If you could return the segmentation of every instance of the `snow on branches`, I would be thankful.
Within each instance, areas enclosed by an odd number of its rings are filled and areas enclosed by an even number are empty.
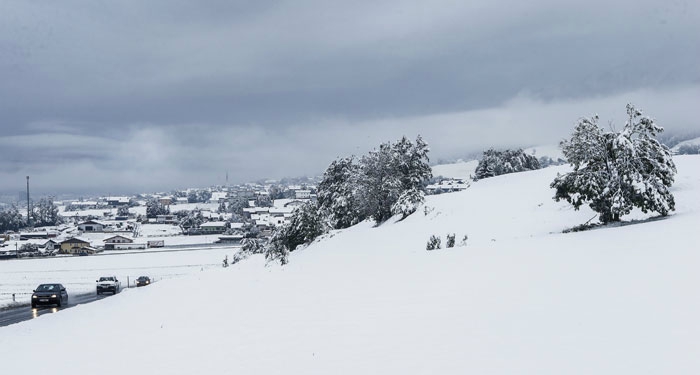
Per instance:
[[[673,182],[676,171],[670,150],[655,138],[664,129],[629,103],[627,107],[628,120],[621,131],[606,131],[598,125],[598,116],[580,119],[570,140],[562,141],[561,146],[564,154],[573,168],[572,172],[557,176],[550,186],[556,190],[555,201],[566,200],[577,209],[586,202],[598,214],[601,222],[606,223],[620,220],[621,216],[630,213],[634,206],[645,212],[657,212],[664,216],[675,209],[675,200],[669,189]]]

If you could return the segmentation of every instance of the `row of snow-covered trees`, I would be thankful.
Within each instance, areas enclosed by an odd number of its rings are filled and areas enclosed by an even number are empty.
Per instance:
[[[617,221],[635,207],[645,212],[657,212],[664,216],[675,209],[675,200],[669,189],[672,184],[676,170],[670,150],[655,138],[663,129],[633,106],[628,104],[627,111],[629,118],[622,131],[606,130],[599,126],[597,116],[580,119],[571,138],[561,143],[563,153],[573,168],[572,172],[557,176],[550,186],[556,190],[555,201],[565,200],[578,209],[585,203],[598,214],[602,223]],[[267,259],[287,263],[287,254],[301,244],[310,242],[330,228],[346,228],[367,219],[380,223],[395,215],[408,216],[423,200],[425,182],[432,176],[428,163],[428,147],[419,137],[415,144],[404,138],[394,144],[388,143],[358,159],[354,157],[337,159],[329,166],[319,187],[317,204],[309,204],[296,211],[291,223],[274,234],[265,251]],[[475,180],[518,171],[538,169],[540,165],[536,158],[519,150],[509,151],[487,150],[477,169]]]
[[[384,143],[378,148],[359,158],[353,156],[333,161],[327,169],[317,189],[318,198],[317,202],[307,204],[295,210],[290,223],[278,229],[273,235],[266,248],[266,257],[270,260],[277,260],[286,264],[287,254],[302,244],[309,243],[329,229],[339,229],[348,227],[368,219],[380,224],[396,214],[404,218],[414,212],[424,199],[426,183],[432,176],[428,155],[429,147],[419,135],[414,143],[405,137],[394,143]]]
[[[479,161],[473,177],[474,181],[486,178],[512,173],[538,169],[541,167],[539,161],[535,156],[524,153],[522,149],[498,151],[493,149],[489,149],[483,153],[482,159]]]
[[[332,162],[324,174],[323,180],[318,187],[318,207],[328,219],[330,225],[335,229],[345,228],[370,218],[378,224],[395,215],[405,217],[415,211],[418,205],[423,202],[426,182],[432,177],[432,171],[429,165],[428,146],[419,135],[414,144],[405,137],[394,143],[386,143],[358,159],[354,157],[342,158]]]
[[[0,233],[7,231],[17,231],[30,225],[37,227],[46,226],[54,226],[62,223],[63,219],[59,214],[59,209],[51,198],[42,198],[32,206],[30,222],[28,223],[25,217],[22,215],[17,207],[13,205],[6,209],[0,212]]]

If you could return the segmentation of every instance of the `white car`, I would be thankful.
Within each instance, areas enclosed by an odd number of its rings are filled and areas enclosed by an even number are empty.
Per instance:
[[[114,276],[103,276],[96,280],[97,284],[96,291],[98,295],[106,292],[110,292],[114,294],[118,293],[121,288],[121,284],[118,279]]]

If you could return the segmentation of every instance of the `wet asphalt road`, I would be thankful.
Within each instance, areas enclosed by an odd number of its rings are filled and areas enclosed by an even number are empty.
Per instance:
[[[93,302],[104,298],[108,298],[112,294],[103,294],[98,296],[94,293],[89,294],[69,295],[68,300],[68,304],[58,308],[54,306],[42,306],[32,309],[29,305],[14,307],[2,310],[0,310],[0,327],[6,326],[28,320],[37,318],[42,315],[46,314],[59,313],[64,310],[71,308],[78,305]]]

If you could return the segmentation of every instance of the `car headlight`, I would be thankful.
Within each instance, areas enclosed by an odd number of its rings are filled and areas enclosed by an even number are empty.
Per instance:
[[[58,296],[54,294],[53,295],[52,294],[50,298],[55,298]]]
[[[32,298],[34,299],[39,298],[35,295],[33,295]]]

